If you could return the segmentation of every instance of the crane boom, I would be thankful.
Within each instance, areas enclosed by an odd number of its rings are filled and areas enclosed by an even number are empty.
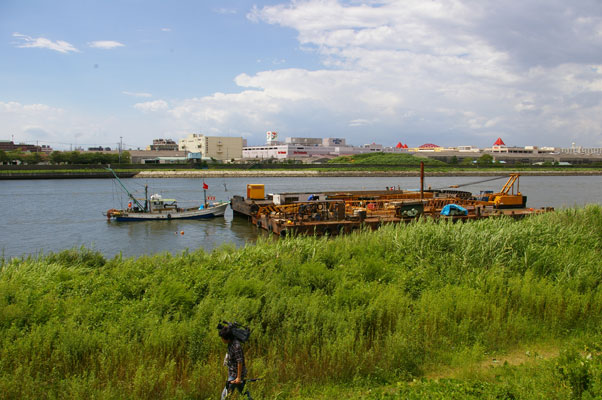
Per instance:
[[[521,174],[515,173],[511,174],[508,180],[504,185],[500,193],[504,194],[505,196],[510,190],[510,189],[514,187],[514,185],[517,181],[520,175]],[[517,193],[519,192],[517,188]]]

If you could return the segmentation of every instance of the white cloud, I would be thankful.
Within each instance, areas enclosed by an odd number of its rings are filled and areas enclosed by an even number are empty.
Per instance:
[[[44,48],[62,53],[79,52],[74,46],[67,42],[62,40],[54,41],[42,37],[36,38],[32,38],[31,36],[25,35],[16,32],[11,35],[21,41],[15,47],[22,48]]]
[[[0,102],[0,113],[6,115],[10,114],[17,115],[28,115],[30,116],[44,114],[57,113],[59,114],[63,112],[63,110],[59,108],[54,108],[44,104],[22,104],[18,102]]]
[[[152,97],[152,94],[143,92],[136,92],[122,91],[122,94],[133,97],[148,98]]]
[[[0,101],[0,117],[7,132],[15,133],[15,141],[24,142],[32,142],[38,140],[53,142],[63,141],[65,137],[65,133],[72,129],[79,129],[86,123],[77,117],[68,115],[69,113],[63,109],[44,104],[24,104],[12,101],[6,102]],[[92,130],[86,130],[88,133]]]
[[[460,137],[473,138],[479,146],[493,134],[502,134],[517,144],[523,142],[562,145],[571,137],[585,137],[593,145],[602,145],[602,121],[594,115],[602,111],[602,98],[599,74],[602,57],[602,11],[591,2],[566,2],[552,0],[542,9],[540,2],[512,0],[503,4],[493,1],[452,0],[432,1],[415,0],[397,1],[351,2],[332,0],[300,0],[285,4],[255,8],[247,16],[250,20],[296,29],[300,46],[320,56],[325,68],[321,71],[296,71],[294,79],[283,79],[290,71],[264,71],[252,76],[240,75],[235,82],[244,87],[253,87],[281,103],[306,99],[314,103],[316,109],[327,109],[333,119],[350,121],[357,129],[364,119],[371,122],[370,132],[380,129],[382,133],[378,139],[384,141],[394,133],[417,140],[441,141],[452,144]],[[354,116],[359,113],[366,117],[358,121]]]
[[[225,15],[229,14],[234,15],[232,14],[237,14],[237,10],[233,8],[229,8],[221,7],[223,8],[218,8],[214,9],[214,12],[220,14]]]
[[[125,45],[119,42],[115,41],[95,41],[87,43],[89,44],[87,45],[92,48],[107,49],[111,49],[120,47],[124,47]]]
[[[170,107],[169,106],[167,102],[163,100],[157,100],[153,101],[135,104],[134,107],[139,110],[145,112],[154,112],[166,110]]]
[[[348,124],[350,127],[354,127],[370,125],[372,123],[370,120],[364,119],[356,119],[349,121],[349,124]]]
[[[170,28],[165,27],[160,29],[162,30],[160,31],[167,32],[171,32],[172,29]]]
[[[145,114],[139,118],[158,136],[166,129],[188,131],[201,129],[209,134],[243,135],[257,144],[263,142],[265,130],[277,130],[282,136],[347,137],[350,143],[378,142],[393,145],[400,141],[416,146],[423,143],[489,145],[500,135],[507,143],[563,146],[572,141],[588,146],[602,146],[602,14],[594,0],[562,1],[509,0],[503,3],[492,0],[377,0],[296,0],[286,3],[253,9],[247,16],[251,21],[279,26],[296,32],[298,48],[316,58],[322,65],[315,69],[288,68],[242,73],[233,78],[238,88],[234,93],[215,93],[211,96],[141,102],[133,106]],[[122,92],[128,96],[149,97],[147,93]],[[282,58],[281,54],[261,56],[266,60]],[[294,65],[295,59],[290,57],[286,65]]]
[[[13,101],[0,101],[0,119],[6,132],[14,135],[14,140],[19,142],[34,143],[38,140],[40,144],[47,144],[56,149],[68,149],[72,146],[80,145],[84,147],[101,145],[115,148],[115,144],[120,140],[119,136],[123,136],[123,142],[132,147],[145,147],[153,137],[183,136],[185,132],[175,131],[170,121],[164,125],[161,120],[145,118],[133,119],[126,116],[100,115],[90,115],[80,110],[56,107],[48,104],[25,104]]]

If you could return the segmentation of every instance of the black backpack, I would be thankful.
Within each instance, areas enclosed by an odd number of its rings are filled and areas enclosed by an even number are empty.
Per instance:
[[[251,331],[248,327],[243,326],[239,324],[236,321],[232,322],[223,321],[218,324],[217,329],[220,330],[224,327],[228,326],[234,337],[239,341],[244,343],[249,339]]]

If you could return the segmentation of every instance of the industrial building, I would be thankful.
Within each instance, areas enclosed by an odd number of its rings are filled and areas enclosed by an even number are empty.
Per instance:
[[[160,138],[162,139],[154,139],[152,145],[147,146],[146,150],[153,151],[178,151],[179,147],[177,143],[171,139],[164,139]]]
[[[277,160],[292,159],[331,158],[344,155],[349,155],[373,152],[393,151],[398,152],[405,151],[405,149],[384,148],[381,144],[368,144],[361,146],[355,146],[347,145],[345,138],[315,138],[287,137],[284,142],[278,141],[278,132],[268,131],[266,134],[267,144],[258,146],[248,146],[243,148],[242,155],[243,159],[252,160],[277,159]]]
[[[243,137],[232,137],[206,136],[202,134],[196,134],[192,133],[185,138],[179,140],[178,147],[179,151],[185,151],[191,153],[196,153],[200,156],[190,158],[212,159],[224,161],[234,159],[239,159],[242,157],[243,143]]]

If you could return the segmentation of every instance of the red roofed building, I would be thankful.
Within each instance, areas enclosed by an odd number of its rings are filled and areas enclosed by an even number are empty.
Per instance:
[[[494,146],[506,146],[502,139],[499,136],[498,139],[495,141]]]
[[[401,142],[397,142],[399,143],[396,145],[396,148],[401,149],[399,148],[404,148]]]
[[[429,143],[427,143],[420,146],[419,145],[419,149],[432,149],[442,147],[435,144]]]

